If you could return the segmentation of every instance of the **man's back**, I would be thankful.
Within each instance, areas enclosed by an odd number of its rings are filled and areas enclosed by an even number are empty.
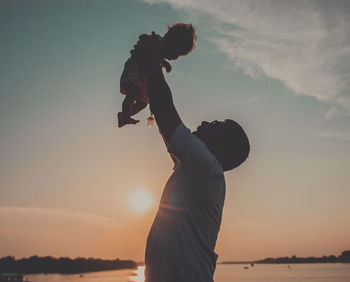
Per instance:
[[[169,179],[163,192],[159,209],[149,234],[146,249],[146,282],[208,282],[213,280],[217,256],[214,251],[217,237],[220,227],[225,196],[225,182],[222,167],[215,157],[207,148],[203,142],[196,137],[182,123],[176,128],[167,150],[178,160],[174,172]]]

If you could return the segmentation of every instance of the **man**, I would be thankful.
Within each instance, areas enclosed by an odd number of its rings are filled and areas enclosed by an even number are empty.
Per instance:
[[[146,265],[145,274],[145,282],[212,282],[216,264],[217,256],[214,251],[217,237],[220,227],[225,195],[225,181],[223,172],[230,170],[240,165],[247,158],[249,151],[249,141],[242,128],[235,122],[231,120],[208,122],[203,122],[193,134],[183,123],[173,103],[171,92],[165,80],[161,67],[152,65],[149,69],[147,76],[147,85],[151,111],[153,112],[158,126],[167,148],[175,163],[174,171],[167,183],[163,192],[158,212],[151,228],[147,241],[145,260]]]

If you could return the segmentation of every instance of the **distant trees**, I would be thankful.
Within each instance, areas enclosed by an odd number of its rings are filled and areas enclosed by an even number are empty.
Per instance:
[[[339,262],[346,263],[350,263],[350,251],[348,250],[347,250],[342,252],[340,256],[337,257],[333,255],[320,257],[312,257],[300,258],[295,256],[289,257],[271,258],[267,258],[260,260],[256,261],[256,263],[334,263]]]
[[[337,259],[341,262],[350,262],[350,250],[345,250],[347,251],[343,251],[339,257]]]
[[[261,263],[270,264],[277,263],[275,264],[282,263],[290,264],[293,263],[346,263],[350,263],[350,250],[346,250],[341,253],[338,257],[334,255],[319,257],[312,257],[302,258],[297,257],[294,255],[290,257],[270,258],[271,257],[260,260],[247,262],[222,262],[223,264],[244,263]]]
[[[80,273],[106,270],[127,269],[132,269],[137,267],[136,262],[129,260],[121,260],[117,259],[113,260],[106,260],[90,258],[81,258],[71,259],[66,257],[54,258],[50,256],[42,257],[34,256],[17,260],[11,256],[0,258],[0,273],[11,272],[28,274],[31,273]]]

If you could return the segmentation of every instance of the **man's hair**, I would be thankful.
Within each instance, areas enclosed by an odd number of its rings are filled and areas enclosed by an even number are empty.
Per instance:
[[[196,32],[192,24],[178,23],[172,25],[168,25],[168,30],[164,37],[165,40],[169,40],[172,44],[172,45],[176,45],[177,49],[180,51],[181,55],[185,55],[192,51],[195,46],[196,36]]]
[[[227,119],[223,121],[203,122],[209,130],[213,132],[213,134],[196,134],[206,145],[210,151],[214,154],[223,167],[224,171],[230,170],[237,167],[245,161],[249,155],[250,147],[249,141],[247,136],[242,127],[236,122],[230,119]]]

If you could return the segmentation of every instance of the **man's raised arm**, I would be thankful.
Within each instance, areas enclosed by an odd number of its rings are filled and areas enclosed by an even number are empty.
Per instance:
[[[147,90],[150,101],[150,107],[151,111],[154,115],[161,134],[165,140],[166,144],[168,145],[175,130],[182,121],[174,105],[172,97],[171,91],[165,79],[160,65],[156,65],[151,67],[147,72]]]

